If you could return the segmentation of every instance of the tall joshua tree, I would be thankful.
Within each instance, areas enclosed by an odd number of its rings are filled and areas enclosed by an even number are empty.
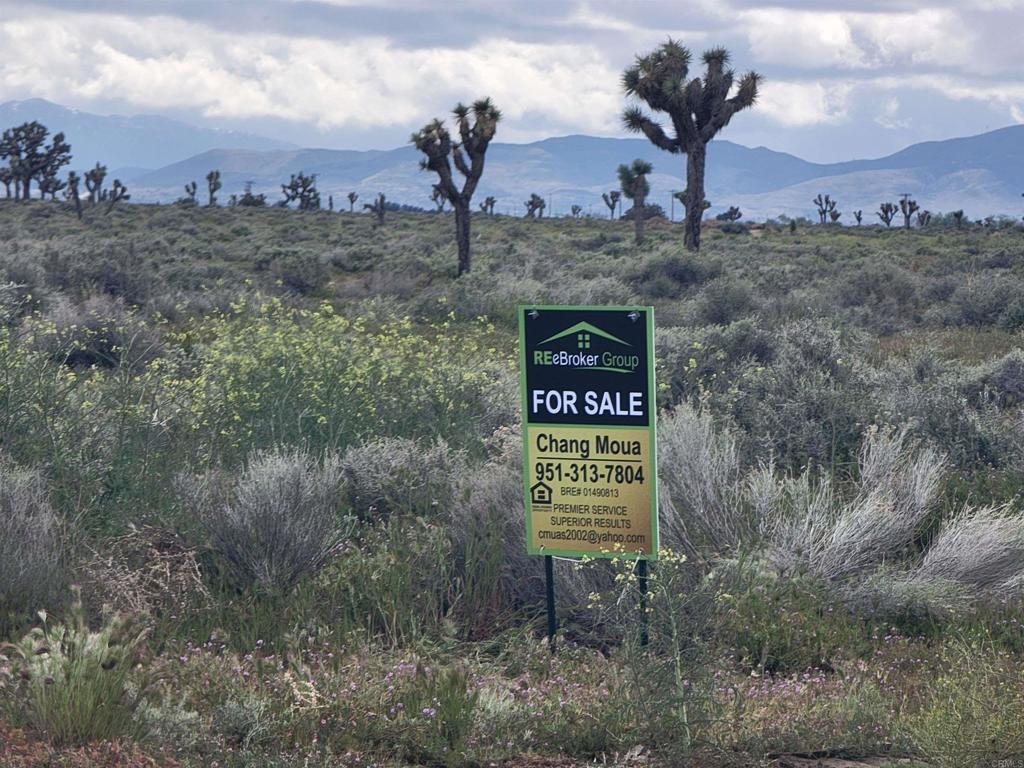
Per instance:
[[[829,195],[825,195],[819,194],[812,202],[816,205],[821,225],[826,224],[829,218],[837,207],[837,201],[833,200]]]
[[[363,209],[368,210],[375,215],[376,219],[374,227],[383,225],[385,218],[385,214],[387,207],[386,197],[384,193],[380,193],[373,204],[364,203]]]
[[[859,209],[853,212],[853,215],[857,223],[857,226],[861,226],[863,215],[863,210]]]
[[[494,208],[497,202],[495,197],[491,196],[487,196],[483,202],[479,204],[480,210],[490,216],[494,216]]]
[[[80,179],[78,175],[75,171],[70,171],[67,178],[67,186],[65,195],[69,200],[73,202],[78,219],[82,220],[82,209],[81,200],[79,192],[79,183]]]
[[[610,211],[610,218],[614,220],[615,211],[621,197],[621,192],[618,190],[613,190],[608,193],[602,193],[602,197],[606,205]]]
[[[891,227],[892,222],[897,211],[899,210],[896,205],[890,202],[885,202],[880,205],[880,208],[877,214],[886,227]]]
[[[66,142],[64,133],[55,133],[47,146],[46,141],[49,136],[49,130],[39,122],[33,121],[5,130],[0,137],[0,160],[7,159],[14,186],[16,199],[30,200],[31,196],[31,185],[33,180],[41,181],[48,177],[56,177],[60,169],[70,162],[70,145]]]
[[[102,194],[102,188],[104,180],[107,174],[107,167],[97,162],[94,168],[85,173],[84,178],[86,188],[89,193],[89,202],[94,204],[100,201]]]
[[[761,77],[752,71],[742,76],[737,85],[735,72],[728,67],[729,53],[723,48],[714,48],[703,53],[704,76],[688,79],[692,53],[671,38],[657,49],[637,59],[623,74],[622,82],[627,95],[637,97],[656,113],[667,113],[672,125],[672,135],[668,134],[661,125],[637,107],[628,108],[622,117],[627,130],[643,134],[656,146],[671,153],[687,155],[687,187],[682,197],[686,212],[684,241],[688,249],[699,250],[705,195],[704,184],[707,144],[727,125],[735,113],[752,106],[756,100]]]
[[[543,197],[535,193],[531,193],[530,198],[523,203],[527,210],[523,218],[542,218],[544,210],[546,206],[546,202]]]
[[[216,204],[216,194],[222,187],[222,183],[220,179],[221,174],[219,170],[211,170],[209,174],[206,177],[208,188],[208,205],[212,207]]]
[[[900,211],[904,218],[905,222],[905,228],[909,229],[911,225],[911,216],[918,210],[919,206],[917,202],[910,198],[908,194],[904,194],[901,198],[899,203]]]
[[[11,198],[11,184],[14,182],[15,178],[14,172],[10,166],[0,167],[0,184],[3,184],[5,188],[5,194],[7,198]]]
[[[618,174],[623,195],[634,202],[632,212],[635,228],[635,241],[638,245],[643,241],[645,217],[645,204],[646,198],[650,191],[650,187],[647,177],[653,170],[652,164],[637,158],[630,166],[623,164],[618,167]]]
[[[359,196],[357,192],[351,191],[353,192],[348,193],[347,198],[350,203],[350,212],[354,212],[354,203],[358,200]]]
[[[470,238],[471,200],[483,173],[486,151],[495,134],[501,114],[488,97],[474,102],[470,108],[460,103],[453,110],[459,140],[454,141],[442,121],[436,119],[411,137],[411,141],[427,158],[420,162],[422,168],[436,173],[439,180],[435,186],[450,203],[455,213],[456,235],[458,251],[458,276],[468,272],[471,266]],[[464,179],[461,190],[456,185],[452,164]]]
[[[107,204],[104,215],[109,215],[112,210],[117,203],[122,200],[127,201],[131,197],[126,188],[119,179],[115,179],[112,188],[106,196]]]

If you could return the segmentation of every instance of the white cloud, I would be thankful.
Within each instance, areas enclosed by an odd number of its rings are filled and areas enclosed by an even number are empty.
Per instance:
[[[492,96],[511,124],[529,114],[531,124],[544,126],[549,134],[556,127],[605,132],[615,125],[622,104],[617,73],[598,49],[580,43],[522,43],[501,39],[482,40],[466,48],[404,48],[383,37],[368,37],[342,43],[315,38],[262,34],[241,37],[169,17],[130,17],[64,14],[33,24],[18,20],[0,23],[0,97],[27,92],[60,101],[88,99],[124,100],[144,109],[194,108],[206,116],[229,118],[275,117],[312,123],[322,128],[397,126],[443,114],[458,101]]]
[[[893,96],[885,101],[880,112],[875,118],[875,122],[885,128],[890,129],[906,129],[910,127],[912,122],[910,118],[899,118],[900,102],[898,97]]]
[[[843,82],[791,82],[767,80],[762,88],[758,100],[757,109],[776,122],[788,127],[803,127],[841,122],[847,117],[849,96],[853,85]]]
[[[850,23],[843,14],[796,11],[778,8],[766,8],[745,11],[740,14],[741,21],[748,27],[746,32],[752,52],[760,61],[809,68],[821,68],[833,66],[852,68],[865,66],[865,54],[855,43]]]
[[[895,63],[961,65],[971,62],[974,36],[956,12],[948,9],[927,9],[898,13],[874,13],[831,11],[812,11],[771,7],[740,12],[753,55],[764,62],[810,69],[838,68],[847,69],[878,68]]]

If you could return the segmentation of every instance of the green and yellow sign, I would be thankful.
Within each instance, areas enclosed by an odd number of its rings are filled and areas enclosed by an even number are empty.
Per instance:
[[[572,556],[629,556],[654,559],[658,550],[653,313],[652,307],[519,306],[518,310],[523,428],[527,547],[530,554]]]

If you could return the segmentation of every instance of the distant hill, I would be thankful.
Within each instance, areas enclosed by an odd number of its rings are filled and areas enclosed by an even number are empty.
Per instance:
[[[304,149],[254,135],[200,128],[159,117],[104,117],[78,112],[39,99],[0,104],[0,127],[35,118],[70,137],[77,167],[86,167],[100,159],[131,183],[133,201],[170,202],[182,196],[184,184],[195,180],[203,188],[203,179],[212,168],[222,173],[221,201],[251,181],[256,191],[280,199],[280,184],[299,171],[316,174],[324,202],[333,194],[337,208],[348,207],[344,198],[351,190],[360,193],[359,205],[383,191],[391,201],[430,208],[431,174],[419,170],[419,154],[411,147],[368,151]],[[885,157],[828,164],[811,163],[789,154],[717,140],[709,147],[707,190],[711,215],[737,204],[748,218],[815,215],[811,200],[820,192],[838,199],[844,223],[852,222],[852,210],[863,209],[871,222],[880,202],[909,193],[933,213],[963,208],[972,219],[996,213],[1019,217],[1024,211],[1024,126],[1012,126],[976,136],[916,144]],[[608,215],[600,194],[617,187],[616,167],[639,157],[654,164],[649,201],[681,215],[670,194],[685,187],[685,157],[666,154],[641,138],[618,139],[573,135],[524,144],[493,144],[476,198],[496,196],[498,212],[520,214],[531,192],[549,199],[549,213],[564,214],[576,203],[594,215]]]
[[[712,214],[738,204],[748,218],[815,214],[811,201],[820,191],[838,199],[846,221],[852,222],[852,210],[863,208],[869,221],[882,200],[896,201],[901,193],[910,193],[932,212],[962,208],[973,218],[999,213],[1018,217],[1024,209],[1024,126],[1016,126],[969,138],[917,144],[884,158],[829,164],[811,163],[785,153],[718,140],[709,149],[707,188]],[[333,194],[338,208],[348,206],[341,198],[354,189],[365,199],[383,191],[391,201],[429,207],[432,177],[418,168],[419,157],[412,147],[366,152],[318,149],[275,151],[212,150],[136,178],[133,199],[168,200],[178,197],[184,183],[202,179],[211,168],[221,169],[225,195],[241,189],[247,180],[277,200],[280,183],[299,171],[317,174],[323,197]],[[521,214],[523,201],[534,191],[547,197],[555,214],[564,214],[576,203],[595,215],[607,214],[600,193],[616,187],[616,165],[640,157],[654,164],[651,200],[672,213],[671,192],[684,188],[685,157],[666,154],[644,140],[566,136],[521,145],[494,143],[477,196],[495,195],[499,212]]]
[[[28,121],[37,120],[55,132],[63,130],[72,147],[74,168],[90,167],[99,161],[129,178],[147,170],[158,168],[215,148],[263,150],[288,149],[294,145],[250,134],[196,127],[187,123],[157,116],[103,116],[66,108],[42,99],[0,102],[0,130]]]

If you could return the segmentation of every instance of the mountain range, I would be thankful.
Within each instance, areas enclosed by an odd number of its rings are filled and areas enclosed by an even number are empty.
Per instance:
[[[324,203],[331,194],[337,208],[348,207],[345,197],[351,190],[360,193],[360,204],[382,191],[392,201],[430,208],[432,175],[419,170],[419,154],[410,146],[389,150],[304,149],[254,135],[201,128],[167,118],[98,116],[35,99],[0,104],[0,128],[33,119],[67,135],[74,155],[73,167],[87,168],[100,159],[130,185],[134,202],[170,202],[182,196],[185,183],[198,181],[202,195],[205,175],[213,168],[222,171],[222,201],[251,181],[254,190],[278,200],[281,183],[299,171],[316,174]],[[747,217],[814,215],[813,197],[825,192],[838,200],[846,222],[852,222],[852,210],[863,209],[869,221],[880,203],[909,192],[925,208],[936,212],[963,209],[973,218],[999,213],[1019,217],[1024,206],[1024,124],[971,137],[919,143],[882,158],[821,164],[762,147],[750,148],[720,138],[709,146],[706,184],[711,214],[737,204]],[[654,164],[649,201],[681,215],[670,194],[685,187],[685,157],[666,154],[644,139],[595,137],[574,135],[521,144],[493,143],[476,197],[496,196],[498,212],[520,214],[530,193],[542,194],[549,202],[548,213],[565,214],[574,203],[594,215],[608,215],[600,194],[617,187],[616,166],[640,157]]]

